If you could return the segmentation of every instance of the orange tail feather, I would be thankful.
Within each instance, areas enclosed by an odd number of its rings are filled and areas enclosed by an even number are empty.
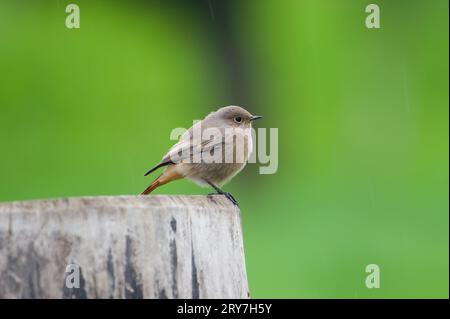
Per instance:
[[[171,165],[142,192],[141,195],[147,195],[149,194],[158,187],[167,183],[171,181],[176,180],[183,177],[175,170],[174,169],[174,165]]]
[[[158,179],[157,179],[149,185],[141,194],[142,195],[147,195],[149,194],[155,189],[159,186],[160,186],[160,183]]]

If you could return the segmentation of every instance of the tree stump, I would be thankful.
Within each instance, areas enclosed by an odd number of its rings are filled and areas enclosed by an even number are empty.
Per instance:
[[[248,289],[239,209],[222,196],[103,196],[4,203],[0,203],[0,298],[248,298]]]

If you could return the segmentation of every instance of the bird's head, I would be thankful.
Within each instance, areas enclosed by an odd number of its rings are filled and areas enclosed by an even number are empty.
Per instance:
[[[213,117],[216,121],[220,121],[226,126],[244,128],[250,128],[253,121],[262,118],[262,116],[253,115],[249,112],[243,108],[238,106],[227,106],[219,109],[215,112],[211,113],[208,117]]]

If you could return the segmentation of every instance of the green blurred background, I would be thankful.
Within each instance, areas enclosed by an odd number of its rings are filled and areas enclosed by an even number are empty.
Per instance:
[[[81,7],[81,29],[65,28],[67,1],[0,1],[0,201],[90,195],[137,194],[151,182],[142,174],[157,162],[171,145],[169,134],[174,127],[186,127],[221,105],[241,105],[265,118],[256,126],[279,128],[279,168],[275,175],[259,175],[258,164],[251,164],[225,188],[236,196],[241,205],[248,276],[252,298],[340,298],[449,297],[448,133],[448,0],[375,0],[381,9],[381,29],[367,29],[365,7],[371,2],[359,0],[166,1],[72,1]],[[210,192],[186,181],[180,181],[157,189],[156,194],[205,194]],[[365,267],[373,262],[381,268],[381,289],[367,289]]]

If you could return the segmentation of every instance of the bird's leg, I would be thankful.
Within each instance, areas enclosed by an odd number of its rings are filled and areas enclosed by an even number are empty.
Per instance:
[[[206,180],[206,181],[216,192],[217,193],[212,193],[207,195],[214,195],[219,194],[223,195],[235,205],[239,207],[239,205],[237,201],[230,192],[226,192],[222,190],[214,184],[209,181]]]
[[[220,194],[222,194],[226,193],[219,188],[219,187],[212,183],[206,180],[206,181],[216,192],[217,193],[212,193],[208,195]]]

